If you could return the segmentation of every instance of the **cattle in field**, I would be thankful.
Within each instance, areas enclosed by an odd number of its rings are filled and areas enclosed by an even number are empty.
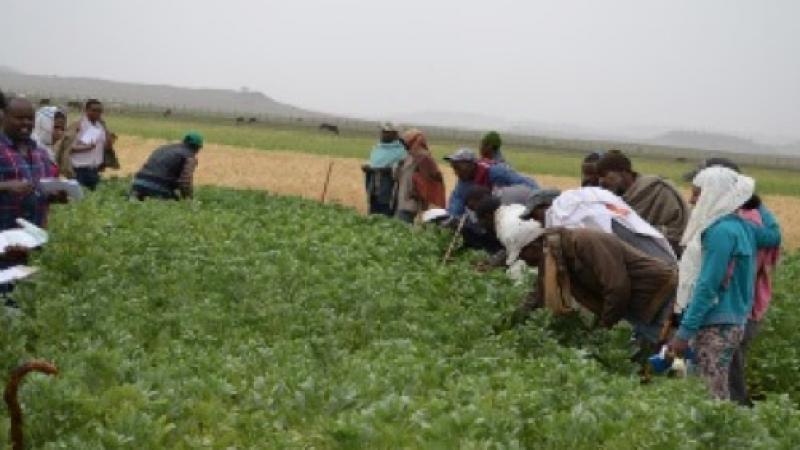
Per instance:
[[[334,134],[338,136],[340,133],[340,131],[337,125],[326,123],[324,123],[319,126],[319,130],[322,131],[326,131]]]
[[[172,110],[169,108],[165,110],[163,114],[163,117],[170,117],[172,114]]]
[[[253,123],[257,123],[257,118],[253,117],[251,117],[248,119],[248,123],[253,124]]]
[[[237,117],[235,120],[236,124],[239,125],[240,125],[245,123],[245,118],[243,117]]]

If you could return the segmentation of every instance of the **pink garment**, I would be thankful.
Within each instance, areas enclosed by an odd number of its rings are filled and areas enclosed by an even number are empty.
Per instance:
[[[755,288],[755,297],[753,307],[749,318],[750,320],[759,321],[763,318],[767,311],[772,297],[772,273],[778,262],[780,254],[780,248],[776,247],[772,248],[758,249],[757,258]],[[738,215],[742,218],[751,222],[759,226],[763,226],[761,215],[757,209],[739,210]]]

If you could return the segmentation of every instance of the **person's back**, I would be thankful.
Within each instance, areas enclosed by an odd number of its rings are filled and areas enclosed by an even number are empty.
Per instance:
[[[182,143],[176,143],[163,146],[155,150],[150,156],[141,169],[136,175],[137,178],[141,178],[158,182],[172,189],[175,189],[186,159],[194,156],[194,153],[186,146]]]
[[[180,190],[180,198],[191,198],[193,194],[193,177],[194,171],[197,166],[197,154],[203,145],[203,137],[197,133],[191,132],[184,137],[183,142],[163,146],[158,148],[153,152],[140,170],[135,174],[132,190],[132,195],[141,200],[147,197],[152,197],[168,199],[179,199],[176,190]]]
[[[676,270],[672,265],[643,253],[611,234],[591,229],[559,229],[567,266],[571,274],[573,294],[579,302],[599,316],[601,325],[610,327],[625,316],[632,316],[637,322],[650,323],[657,319],[657,316],[673,293],[677,282]]]
[[[688,221],[689,213],[688,205],[681,195],[672,183],[660,177],[652,175],[639,175],[633,185],[621,197],[634,208],[641,217],[664,234],[667,239],[673,244],[673,248],[678,252],[679,248],[678,244]]]

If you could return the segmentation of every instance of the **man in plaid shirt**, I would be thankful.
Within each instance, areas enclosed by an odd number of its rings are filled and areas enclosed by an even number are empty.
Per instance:
[[[39,186],[39,180],[57,174],[57,169],[50,160],[45,150],[37,146],[31,138],[34,122],[34,109],[30,101],[20,98],[14,98],[9,101],[4,109],[2,129],[0,133],[0,231],[17,228],[16,219],[23,218],[43,228],[46,224],[49,202],[57,200],[64,200],[64,195],[50,197],[41,192]],[[0,269],[11,267],[25,261],[28,250],[13,246],[0,256]],[[13,285],[0,285],[0,294],[8,294],[13,289]],[[14,302],[7,298],[5,306],[15,306]]]

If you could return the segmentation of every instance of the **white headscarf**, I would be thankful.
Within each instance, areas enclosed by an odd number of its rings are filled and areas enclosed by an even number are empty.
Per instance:
[[[505,248],[507,253],[507,265],[511,266],[515,262],[519,259],[519,254],[523,248],[540,237],[545,230],[540,223],[534,220],[523,220],[519,218],[526,210],[525,206],[518,204],[500,206],[495,213],[495,227],[497,236],[499,240]]]
[[[675,255],[668,241],[662,234],[642,218],[620,197],[605,189],[597,187],[584,187],[565,191],[555,199],[546,214],[545,223],[546,227],[583,228],[598,229],[608,233],[612,233],[612,219],[634,233],[651,237],[669,254]]]
[[[57,106],[45,106],[38,109],[36,113],[34,129],[31,136],[38,145],[46,149],[50,155],[55,160],[52,147],[54,143],[52,138],[55,116],[60,110]]]
[[[719,219],[738,210],[743,204],[752,197],[755,189],[755,181],[751,178],[740,174],[728,168],[715,166],[703,170],[693,179],[693,185],[699,187],[701,191],[698,201],[692,211],[680,245],[686,246],[679,267],[679,282],[675,308],[675,312],[681,312],[688,304],[693,294],[695,285],[700,272],[702,259],[701,238],[702,233]]]

